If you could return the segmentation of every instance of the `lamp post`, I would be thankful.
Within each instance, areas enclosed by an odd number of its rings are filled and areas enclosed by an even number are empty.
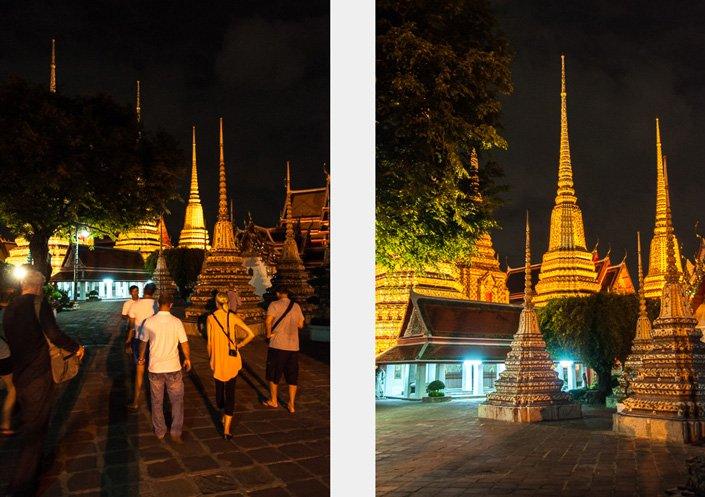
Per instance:
[[[82,238],[86,238],[89,234],[85,228],[79,232],[79,226],[77,223],[75,233],[75,245],[73,267],[73,302],[77,302],[77,270],[79,259],[79,235]]]

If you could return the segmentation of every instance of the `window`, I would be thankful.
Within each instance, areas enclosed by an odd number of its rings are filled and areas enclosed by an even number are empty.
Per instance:
[[[394,372],[393,377],[396,381],[397,380],[401,379],[402,373],[402,366],[400,365],[394,365]]]
[[[458,363],[453,364],[446,364],[445,367],[444,383],[447,389],[458,389],[462,388],[462,364]]]

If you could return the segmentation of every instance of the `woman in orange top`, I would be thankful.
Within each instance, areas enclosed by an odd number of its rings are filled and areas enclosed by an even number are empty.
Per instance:
[[[242,366],[240,350],[254,338],[254,333],[234,311],[229,308],[229,299],[226,293],[217,293],[215,300],[218,307],[207,319],[208,352],[215,382],[217,407],[223,411],[222,420],[225,440],[229,440],[232,436],[230,432],[235,401],[235,383],[237,375]],[[239,342],[237,335],[238,329],[244,330],[246,334],[245,338]]]

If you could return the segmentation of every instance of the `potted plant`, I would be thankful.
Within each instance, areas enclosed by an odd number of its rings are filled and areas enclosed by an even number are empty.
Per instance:
[[[444,391],[445,385],[442,381],[438,380],[434,380],[427,385],[426,390],[429,396],[421,398],[423,402],[428,402],[432,403],[439,402],[446,402],[451,400],[451,397],[446,397]]]
[[[88,300],[91,301],[96,301],[100,300],[99,297],[99,292],[96,290],[90,290],[92,291],[88,292]]]

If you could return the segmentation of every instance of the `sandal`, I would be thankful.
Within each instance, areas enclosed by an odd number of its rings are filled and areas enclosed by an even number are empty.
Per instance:
[[[272,408],[279,408],[279,406],[278,404],[274,404],[270,403],[273,401],[269,400],[265,400],[267,401],[262,401],[262,404],[267,407]]]
[[[0,437],[11,437],[15,435],[17,433],[11,429],[3,428],[4,429],[0,429]]]

